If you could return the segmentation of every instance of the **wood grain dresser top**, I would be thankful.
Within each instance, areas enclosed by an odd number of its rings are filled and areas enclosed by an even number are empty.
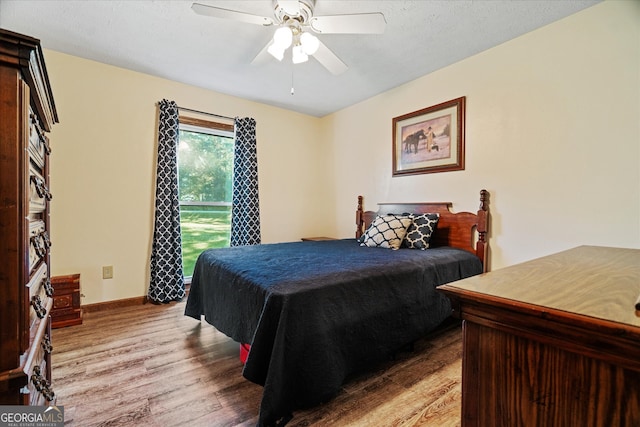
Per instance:
[[[640,293],[640,249],[632,249],[590,246],[582,246],[572,249],[445,285],[438,288],[449,294],[464,299],[473,299],[510,300],[515,304],[533,305],[599,319],[640,328],[640,313],[635,310],[635,303]]]

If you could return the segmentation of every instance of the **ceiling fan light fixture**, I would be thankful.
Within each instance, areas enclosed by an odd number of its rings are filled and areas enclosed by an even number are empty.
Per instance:
[[[286,48],[282,48],[275,43],[273,43],[267,49],[268,53],[272,55],[273,57],[279,61],[281,61],[284,57],[284,53]]]
[[[306,32],[301,34],[300,38],[300,42],[303,50],[306,55],[313,55],[318,50],[320,42],[319,42],[318,38],[311,34]]]
[[[287,26],[282,26],[275,31],[273,38],[273,43],[283,51],[287,49],[292,44],[293,38],[293,33],[291,29]]]
[[[313,55],[316,60],[330,72],[336,76],[347,71],[347,65],[339,58],[320,40],[308,31],[318,34],[383,34],[387,21],[382,13],[356,13],[335,15],[313,16],[317,0],[272,0],[273,10],[273,18],[263,17],[235,10],[228,10],[223,8],[196,3],[191,6],[195,13],[221,19],[231,20],[263,26],[272,26],[277,27],[273,34],[272,40],[268,42],[256,56],[251,63],[256,64],[260,63],[270,55],[282,62],[288,48],[292,46],[292,61],[296,64],[308,61],[308,56]]]
[[[305,62],[308,60],[308,56],[304,51],[302,45],[295,45],[292,50],[292,63],[297,64]]]

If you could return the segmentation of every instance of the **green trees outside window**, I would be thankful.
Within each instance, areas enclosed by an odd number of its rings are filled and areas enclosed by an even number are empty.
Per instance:
[[[192,276],[196,260],[202,251],[211,248],[229,247],[230,238],[233,164],[234,139],[232,133],[193,126],[181,125],[179,135],[178,160],[178,172],[184,277]]]

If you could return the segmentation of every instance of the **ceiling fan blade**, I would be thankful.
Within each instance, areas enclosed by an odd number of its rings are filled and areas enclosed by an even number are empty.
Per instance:
[[[333,74],[336,75],[342,74],[344,72],[348,69],[347,65],[342,62],[325,44],[320,41],[318,49],[312,56],[325,67],[329,71]]]
[[[272,59],[273,58],[269,52],[268,51],[269,46],[274,42],[272,40],[267,43],[251,62],[251,65],[257,66],[266,63],[270,58]]]
[[[270,26],[274,24],[273,20],[271,18],[254,15],[242,12],[215,7],[197,3],[192,3],[192,9],[198,14],[217,18],[234,20],[247,23],[265,26]]]
[[[340,15],[312,17],[309,22],[311,29],[317,33],[324,34],[383,34],[386,26],[386,21],[382,13],[366,13],[364,14],[358,14]]]

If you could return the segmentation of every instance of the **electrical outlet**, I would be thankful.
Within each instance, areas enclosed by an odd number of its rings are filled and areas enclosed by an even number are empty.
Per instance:
[[[113,266],[103,266],[102,269],[102,273],[103,279],[112,279],[113,277]]]

